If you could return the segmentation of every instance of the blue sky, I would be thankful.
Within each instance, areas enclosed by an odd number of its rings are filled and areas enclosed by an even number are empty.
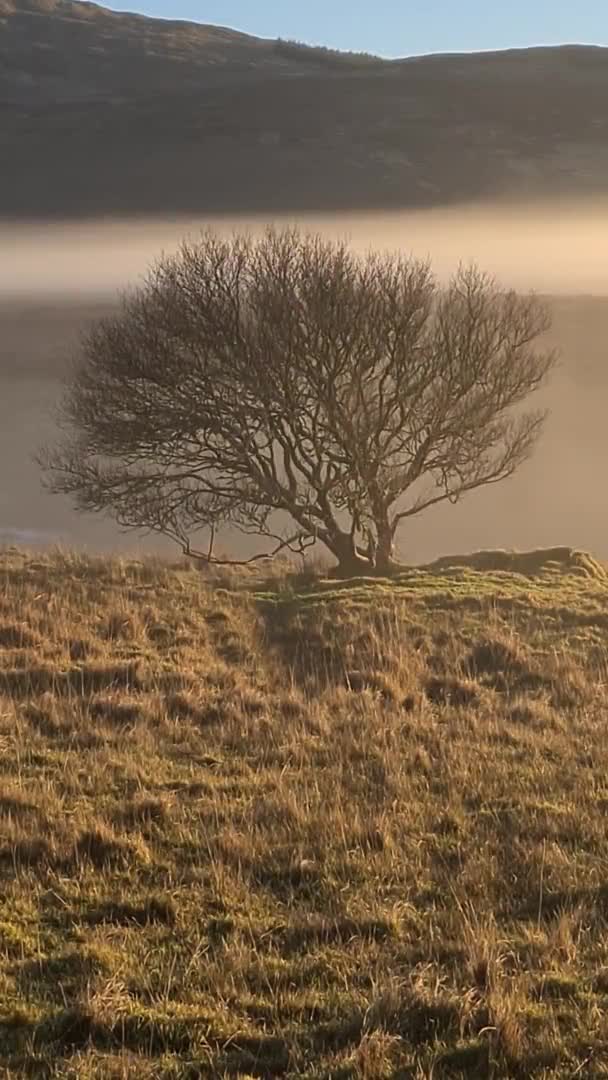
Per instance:
[[[133,11],[169,18],[180,18],[229,26],[267,37],[282,37],[347,49],[372,51],[387,56],[400,56],[439,51],[463,51],[566,42],[608,44],[608,0],[105,0],[105,5],[116,10]]]

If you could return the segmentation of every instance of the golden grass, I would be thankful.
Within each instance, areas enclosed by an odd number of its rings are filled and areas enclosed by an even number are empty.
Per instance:
[[[0,553],[0,1076],[109,1078],[304,1077],[313,1080],[470,1077],[604,1077],[608,1075],[608,767],[606,664],[608,581],[602,571],[549,559],[530,572],[450,566],[404,572],[395,582],[315,582],[305,577],[205,576],[185,565]]]

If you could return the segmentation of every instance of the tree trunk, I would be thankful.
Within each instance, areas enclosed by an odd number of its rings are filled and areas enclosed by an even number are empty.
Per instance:
[[[380,527],[376,524],[376,542],[366,551],[358,547],[352,534],[339,531],[334,534],[327,533],[320,537],[337,560],[337,566],[333,572],[334,576],[342,578],[369,576],[389,577],[400,569],[393,559],[394,552],[393,533],[387,521]]]
[[[361,577],[369,577],[376,573],[375,569],[370,562],[368,558],[357,552],[352,554],[346,558],[340,560],[334,571],[334,576],[342,578]]]
[[[397,565],[394,560],[394,548],[393,531],[387,519],[380,522],[376,521],[377,540],[375,566],[375,572],[380,576],[389,576],[397,570]]]
[[[326,545],[338,561],[338,564],[334,571],[335,576],[345,578],[360,576],[367,576],[374,572],[370,559],[358,549],[351,534],[340,532],[334,536],[323,538]]]

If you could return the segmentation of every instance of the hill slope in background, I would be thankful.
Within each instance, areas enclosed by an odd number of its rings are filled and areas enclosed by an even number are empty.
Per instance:
[[[29,217],[123,213],[222,212],[435,205],[503,194],[595,193],[608,189],[608,118],[603,107],[608,91],[608,49],[575,46],[471,55],[436,56],[391,62],[268,41],[220,28],[127,15],[71,0],[0,0],[0,216]]]
[[[364,1078],[535,1077],[541,1080],[604,1076],[608,1058],[607,889],[606,580],[583,556],[567,565],[535,556],[533,576],[454,569],[413,572],[396,582],[309,588],[221,579],[217,590],[193,570],[60,555],[36,559],[0,552],[0,987],[0,1070],[3,1076],[110,1078]]]

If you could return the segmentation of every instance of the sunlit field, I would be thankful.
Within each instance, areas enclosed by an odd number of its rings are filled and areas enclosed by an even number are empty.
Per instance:
[[[12,549],[0,557],[0,1068],[6,1077],[306,1077],[310,1078],[604,1076],[608,1067],[608,977],[606,668],[608,577],[594,559],[562,549],[516,558],[501,554],[404,573],[394,581],[336,583],[305,572],[203,574],[195,568],[152,561],[95,560],[73,555],[28,556]]]

